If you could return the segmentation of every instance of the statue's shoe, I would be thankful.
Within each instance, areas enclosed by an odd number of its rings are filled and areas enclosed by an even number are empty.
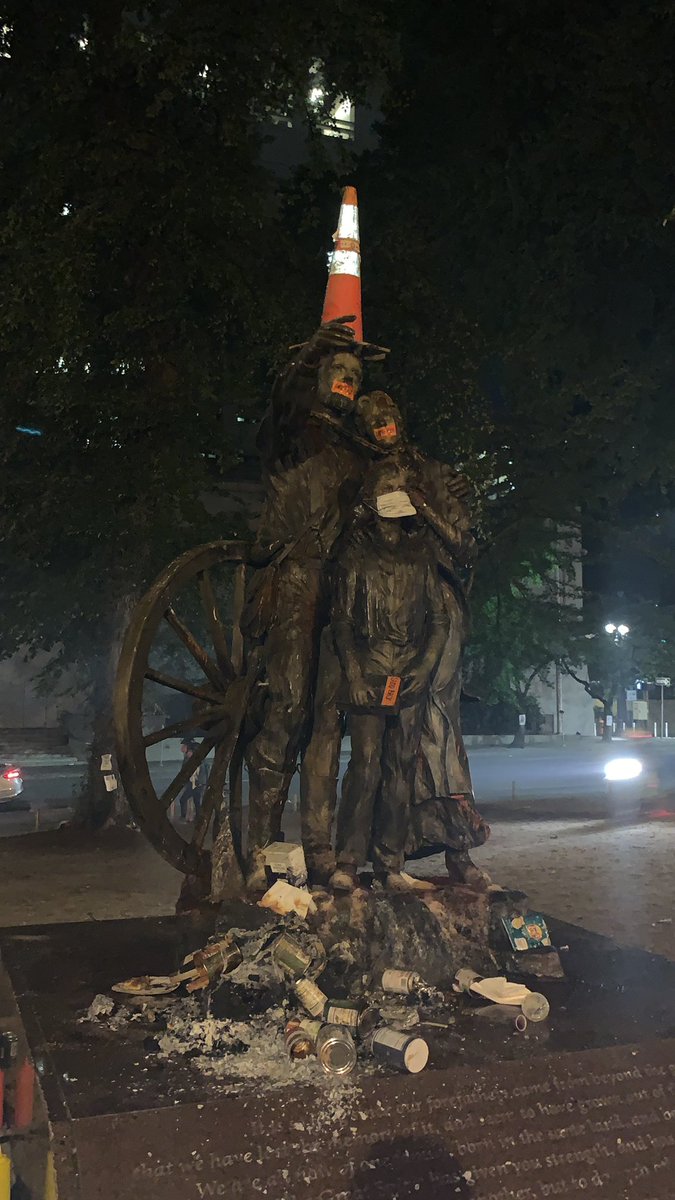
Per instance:
[[[352,892],[356,887],[358,883],[358,877],[356,869],[352,866],[343,864],[337,866],[330,878],[329,885],[334,891]]]
[[[413,877],[404,872],[397,873],[393,872],[386,875],[385,885],[388,891],[397,892],[424,892],[435,890],[435,885],[426,880]]]
[[[447,850],[445,856],[445,861],[450,882],[463,885],[477,892],[486,892],[493,888],[492,880],[488,874],[474,864],[466,852]]]
[[[249,863],[245,874],[246,890],[250,893],[263,893],[267,890],[268,886],[267,874],[264,859],[260,856],[256,855]]]

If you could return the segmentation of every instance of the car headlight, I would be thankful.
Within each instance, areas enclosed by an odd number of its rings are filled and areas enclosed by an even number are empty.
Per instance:
[[[641,775],[643,768],[641,761],[635,758],[625,757],[609,760],[605,765],[604,771],[605,779],[609,781],[623,781],[635,779]]]

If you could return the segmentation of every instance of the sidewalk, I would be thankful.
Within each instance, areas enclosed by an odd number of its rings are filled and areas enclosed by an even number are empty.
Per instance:
[[[611,938],[624,945],[637,946],[675,960],[675,820],[672,816],[631,822],[592,820],[494,820],[491,840],[474,856],[503,885],[527,891],[532,907]],[[182,877],[159,857],[142,835],[129,829],[94,836],[64,831],[7,838],[0,841],[0,923],[4,926],[172,914]],[[442,862],[438,859],[410,865],[411,873],[442,873]]]
[[[17,753],[11,756],[11,760],[22,768],[37,768],[57,766],[62,767],[78,765],[85,765],[86,758],[75,756],[71,753],[57,754],[50,754],[38,752],[33,753]],[[6,761],[9,761],[9,754]]]

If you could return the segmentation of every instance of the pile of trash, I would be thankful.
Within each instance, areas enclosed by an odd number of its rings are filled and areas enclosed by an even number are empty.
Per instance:
[[[352,1075],[359,1060],[365,1069],[392,1068],[412,1074],[422,1071],[430,1060],[426,1029],[451,1029],[461,1008],[490,1005],[501,1011],[517,1033],[525,1032],[528,1023],[546,1020],[550,1009],[546,997],[502,976],[485,977],[466,967],[457,972],[449,993],[426,983],[419,973],[401,963],[365,974],[343,968],[350,948],[334,945],[329,952],[307,921],[317,906],[303,884],[301,865],[291,846],[277,852],[277,871],[292,865],[294,879],[277,877],[258,905],[268,913],[250,921],[254,928],[232,928],[186,956],[174,974],[132,978],[113,985],[111,996],[96,996],[86,1016],[118,1029],[128,1020],[147,1020],[154,1027],[153,1048],[162,1056],[186,1055],[202,1072],[225,1079],[265,1080],[270,1085],[310,1078],[317,1068],[327,1076],[342,1078]]]

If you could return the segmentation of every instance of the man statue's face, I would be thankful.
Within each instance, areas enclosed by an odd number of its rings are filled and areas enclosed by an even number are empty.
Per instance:
[[[349,410],[353,405],[362,381],[362,369],[359,357],[346,351],[340,351],[321,362],[318,373],[318,394],[322,402],[341,411]]]

